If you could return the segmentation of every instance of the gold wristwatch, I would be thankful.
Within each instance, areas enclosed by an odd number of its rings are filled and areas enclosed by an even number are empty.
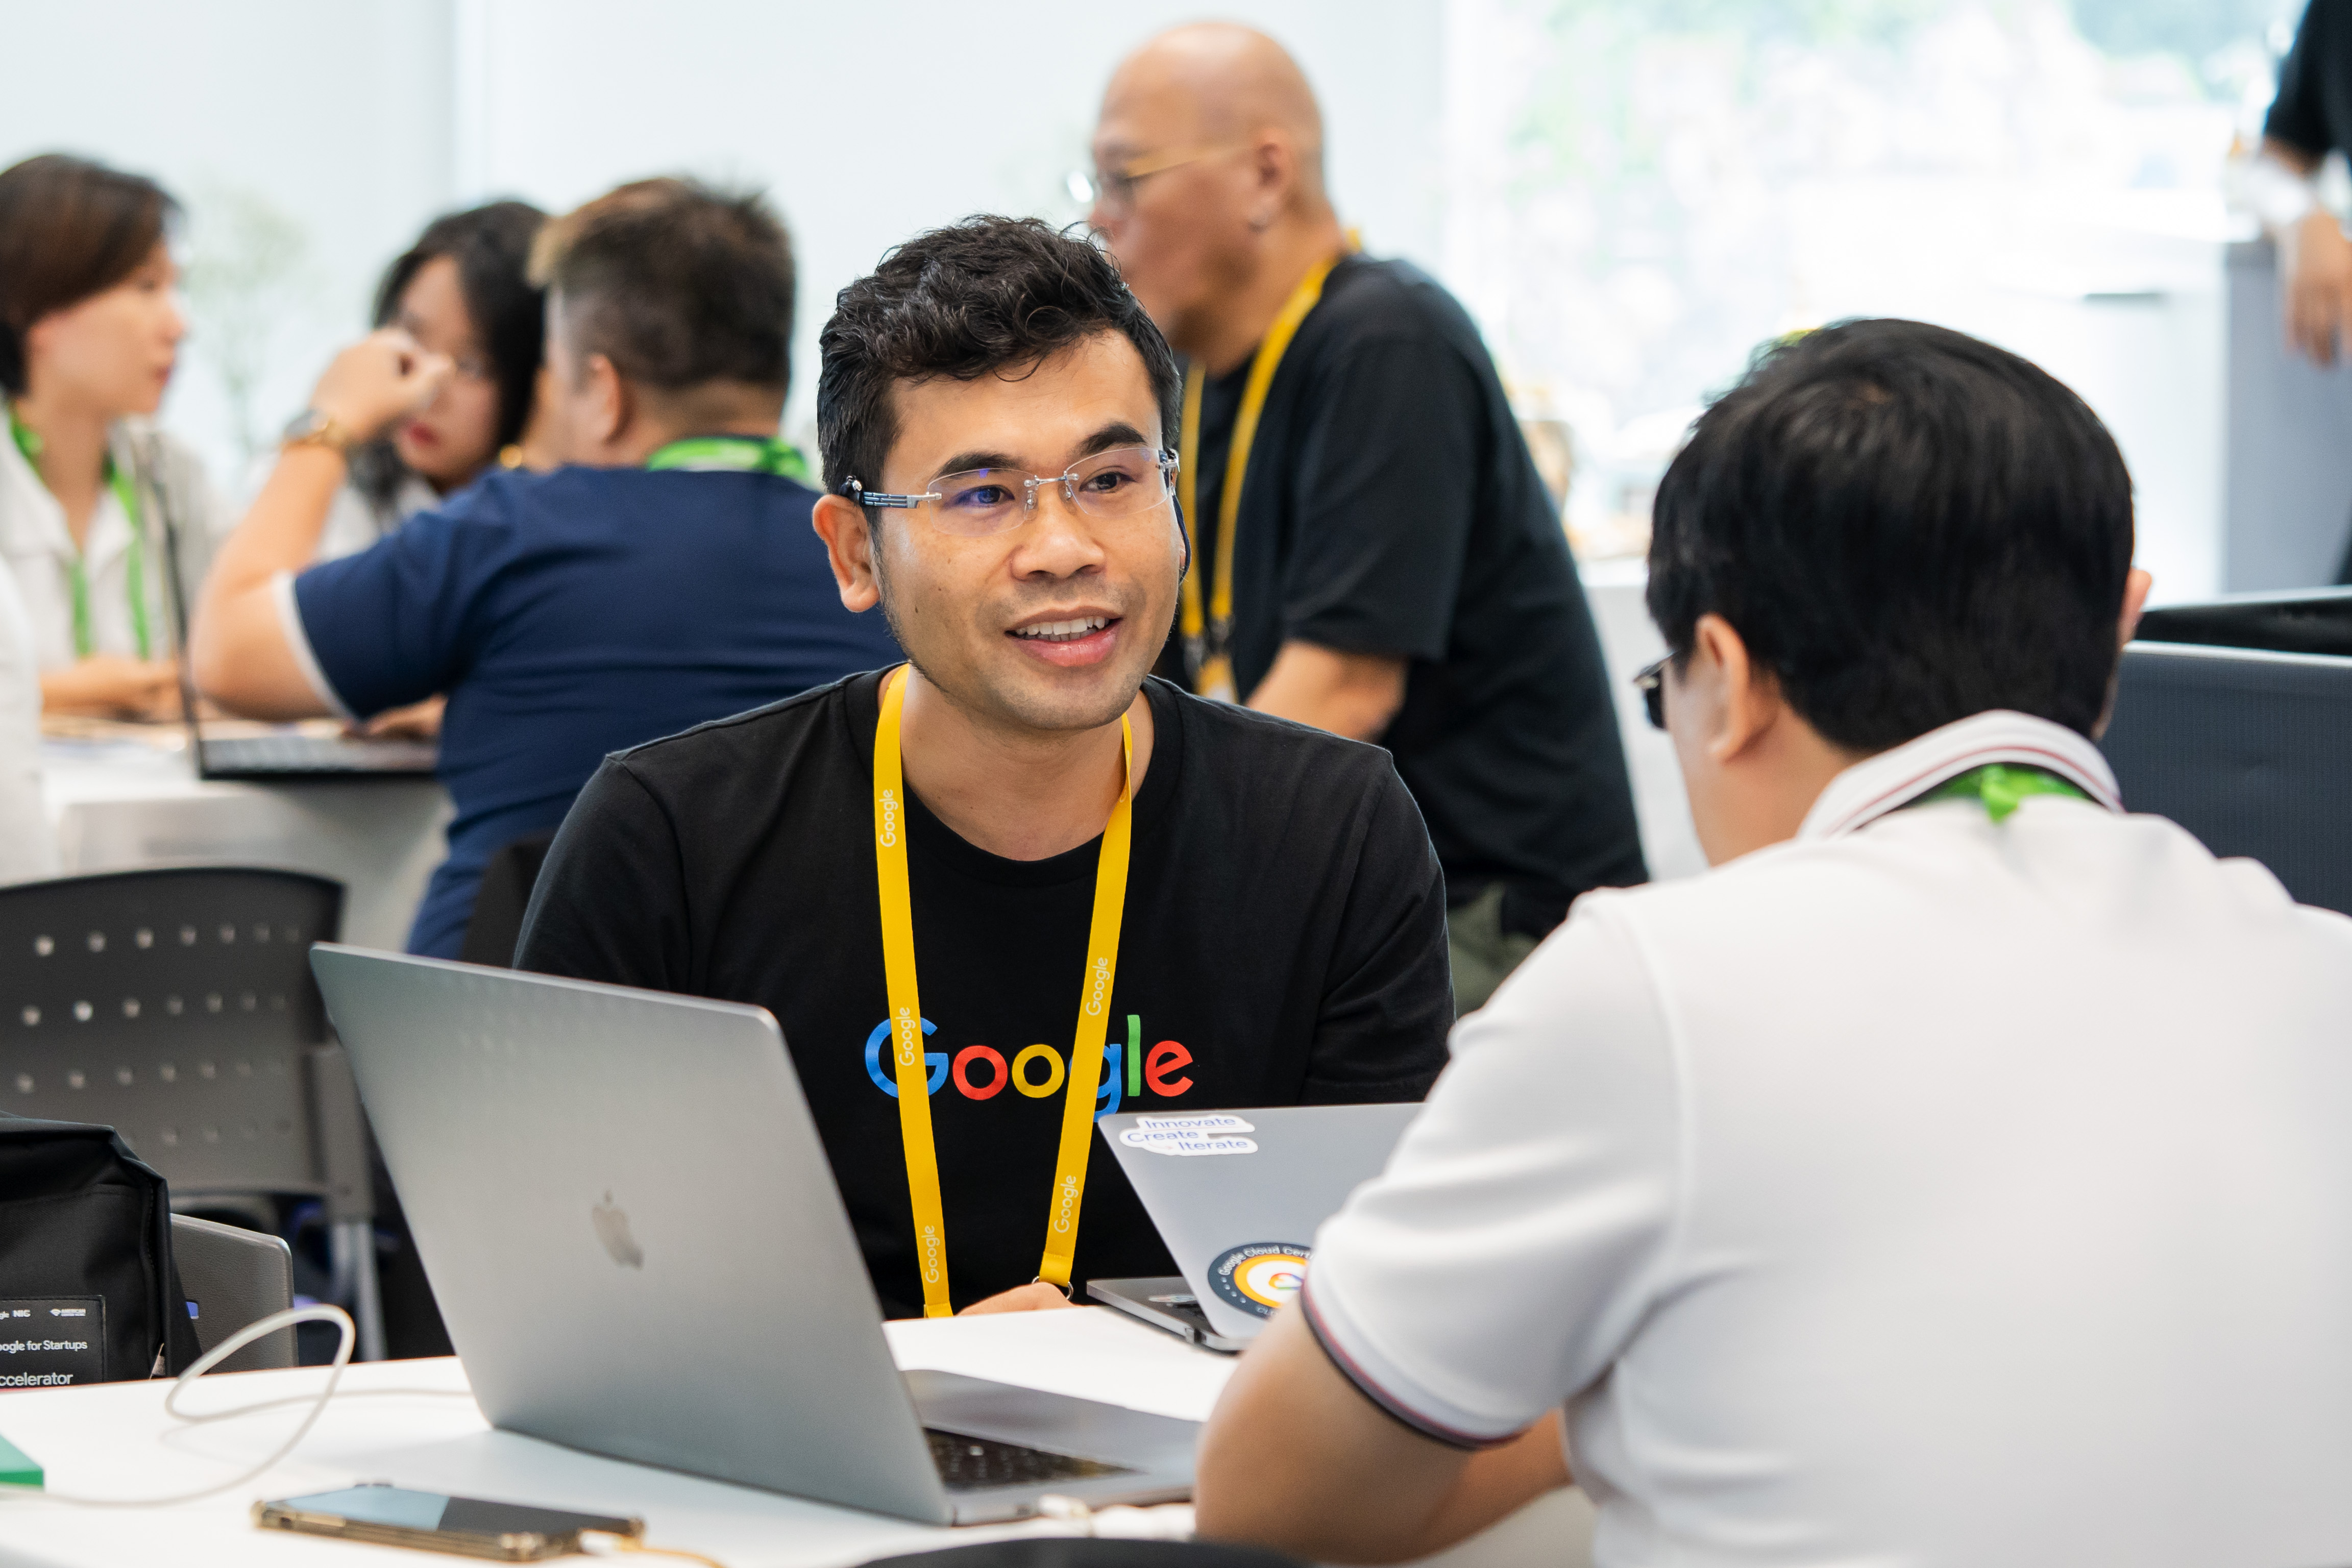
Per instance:
[[[314,408],[306,410],[288,424],[281,436],[281,451],[300,446],[314,446],[325,448],[341,456],[347,456],[356,440],[352,432],[331,416]]]

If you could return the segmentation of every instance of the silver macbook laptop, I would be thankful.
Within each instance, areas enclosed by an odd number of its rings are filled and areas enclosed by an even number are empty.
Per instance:
[[[1304,1276],[1315,1232],[1359,1184],[1380,1172],[1420,1104],[1419,1103],[1299,1107],[1198,1113],[1128,1113],[1104,1117],[1097,1123],[1181,1271],[1181,1277],[1089,1281],[1090,1296],[1213,1350],[1238,1352],[1296,1292]]]
[[[603,1454],[934,1523],[1021,1518],[1051,1493],[1097,1505],[1188,1498],[1198,1424],[953,1374],[896,1369],[868,1277],[777,1024],[763,1009],[319,944],[311,962],[482,1414],[495,1426]]]

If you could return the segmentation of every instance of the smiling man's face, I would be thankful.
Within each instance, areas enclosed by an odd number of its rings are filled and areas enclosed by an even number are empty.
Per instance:
[[[1125,710],[1168,638],[1185,552],[1171,501],[1113,520],[1091,517],[1070,506],[1058,484],[1045,484],[1027,521],[993,534],[968,538],[939,528],[932,507],[883,512],[877,549],[880,595],[900,643],[926,679],[979,720],[1008,728],[1058,731],[1108,725]],[[1005,468],[1052,477],[1100,450],[1163,444],[1158,407],[1141,356],[1124,334],[1105,331],[1032,367],[961,381],[945,377],[896,386],[892,394],[899,430],[877,491],[923,492],[937,476],[980,468]]]

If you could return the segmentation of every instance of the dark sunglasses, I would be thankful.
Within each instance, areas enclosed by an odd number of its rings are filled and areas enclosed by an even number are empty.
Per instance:
[[[1674,655],[1668,654],[1646,666],[1633,677],[1632,684],[1641,693],[1649,723],[1654,728],[1664,731],[1664,672]]]

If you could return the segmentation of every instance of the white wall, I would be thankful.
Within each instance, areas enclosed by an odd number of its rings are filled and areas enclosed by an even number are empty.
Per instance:
[[[460,0],[456,21],[459,198],[516,194],[555,208],[571,205],[627,177],[679,171],[767,189],[794,231],[802,276],[790,429],[812,423],[816,339],[837,289],[868,270],[885,249],[924,228],[989,210],[1076,219],[1062,176],[1082,163],[1097,98],[1116,61],[1159,27],[1203,14],[1198,4],[1160,0],[1109,8],[1059,0],[1013,6],[916,0],[880,5],[757,5],[732,0],[653,9],[633,0]],[[1326,106],[1332,184],[1345,218],[1362,226],[1369,249],[1434,264],[1439,251],[1442,0],[1257,0],[1247,15],[1297,52]]]
[[[18,0],[5,9],[5,90],[0,90],[0,168],[35,153],[64,150],[156,176],[191,208],[187,247],[200,250],[223,221],[222,192],[250,192],[293,219],[307,241],[308,262],[271,316],[270,373],[255,404],[270,429],[299,409],[328,349],[362,326],[366,302],[379,270],[448,199],[451,186],[451,0],[341,0],[328,6],[294,0],[105,0],[105,4],[39,5]],[[224,479],[235,455],[215,367],[199,333],[166,405],[166,419],[206,450]]]
[[[1159,27],[1202,14],[1195,5],[1160,0],[1113,11],[1068,0],[982,7],[932,0],[859,6],[720,0],[653,8],[637,0],[213,0],[200,6],[153,0],[37,7],[22,0],[6,7],[7,89],[0,94],[0,166],[44,150],[79,153],[159,178],[191,209],[183,252],[203,257],[230,236],[237,197],[253,195],[294,222],[307,244],[300,273],[276,296],[254,416],[267,433],[298,409],[329,352],[362,329],[374,279],[432,215],[479,199],[514,194],[560,210],[629,177],[681,171],[768,190],[795,233],[802,266],[793,427],[811,422],[816,338],[835,291],[917,230],[985,209],[1076,218],[1062,176],[1080,163],[1099,91],[1118,58]],[[1371,249],[1434,264],[1439,255],[1442,0],[1264,0],[1247,11],[1299,54],[1328,108],[1334,191]],[[225,484],[242,477],[215,350],[200,327],[165,409],[166,421],[204,448]]]

